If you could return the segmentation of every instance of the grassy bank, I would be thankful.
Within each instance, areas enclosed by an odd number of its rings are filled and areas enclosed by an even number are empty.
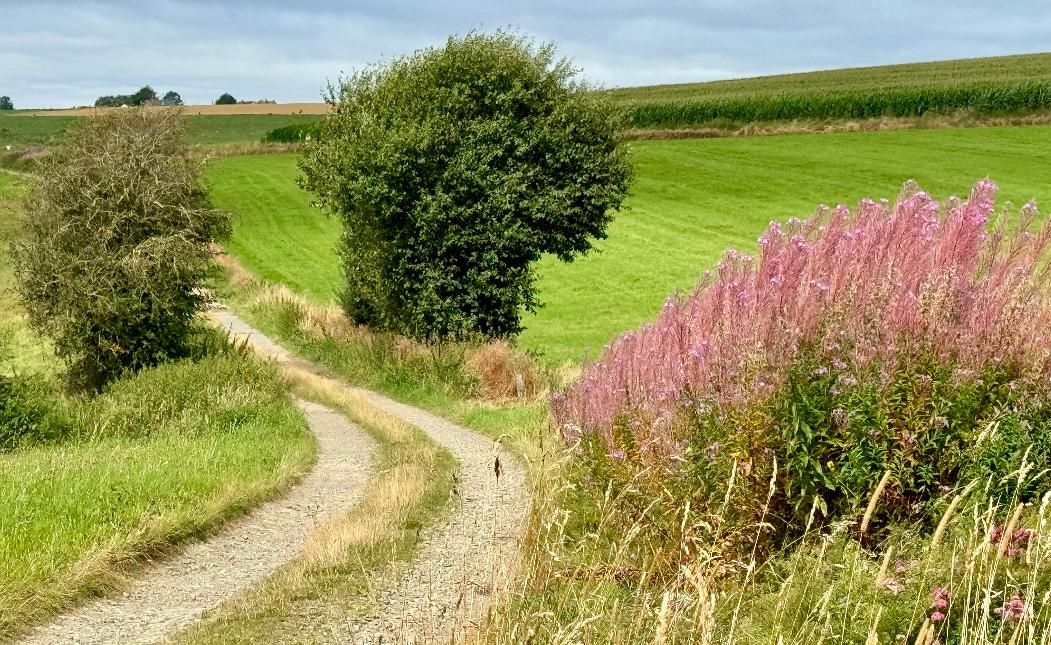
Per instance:
[[[712,266],[726,247],[748,250],[770,220],[809,215],[816,203],[853,203],[863,197],[895,197],[906,179],[913,178],[934,195],[942,196],[968,190],[974,180],[988,176],[1000,183],[1000,198],[1018,206],[1034,196],[1041,204],[1051,204],[1051,190],[1043,170],[1051,159],[1051,126],[778,136],[747,138],[637,142],[630,144],[639,175],[626,211],[619,215],[593,254],[566,265],[547,257],[540,264],[539,296],[546,306],[535,316],[527,316],[520,344],[557,362],[595,355],[613,336],[654,316],[668,293],[693,286],[702,268]],[[336,247],[340,224],[308,206],[309,196],[296,186],[295,155],[268,155],[215,160],[206,180],[216,205],[236,214],[231,251],[252,272],[325,303],[335,298],[340,282]]]
[[[33,410],[43,410],[35,435],[0,455],[0,641],[13,636],[33,623],[92,594],[112,592],[147,557],[176,548],[181,540],[210,532],[226,520],[287,488],[311,466],[316,447],[279,374],[271,367],[235,350],[223,349],[223,343],[212,337],[199,360],[167,364],[118,381],[94,399],[62,395],[57,384],[61,367],[45,344],[25,327],[24,316],[7,287],[13,283],[7,253],[8,243],[18,235],[19,182],[0,174],[0,282],[4,285],[0,325],[14,339],[11,357],[0,360],[0,373],[31,379]]]

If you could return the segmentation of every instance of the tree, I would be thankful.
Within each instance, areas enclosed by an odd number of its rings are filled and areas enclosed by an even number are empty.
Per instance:
[[[237,100],[229,93],[224,93],[216,100],[215,105],[225,105],[236,104]]]
[[[43,159],[38,180],[25,199],[26,239],[13,247],[17,289],[33,327],[54,339],[56,350],[68,365],[68,380],[76,389],[95,390],[121,373],[187,355],[192,322],[203,301],[200,290],[210,261],[209,243],[229,230],[229,215],[210,208],[197,180],[200,162],[190,160],[183,142],[183,116],[176,111],[128,109],[86,119]]]
[[[163,97],[162,102],[165,105],[183,105],[183,101],[179,93],[173,90],[166,93]]]
[[[157,93],[151,86],[146,85],[133,94],[130,98],[128,105],[141,106],[148,102],[157,100]]]
[[[537,309],[534,263],[546,252],[567,261],[588,252],[625,198],[633,174],[618,134],[625,117],[596,92],[574,80],[575,72],[565,59],[556,59],[553,45],[536,46],[520,36],[501,32],[450,38],[444,47],[422,51],[357,73],[329,92],[333,111],[322,124],[319,136],[307,145],[302,163],[304,187],[316,193],[318,203],[344,221],[341,251],[346,284],[342,297],[343,307],[354,321],[420,339],[434,340],[513,336],[521,330],[520,313]]]
[[[14,104],[9,96],[0,96],[0,110],[14,110]]]

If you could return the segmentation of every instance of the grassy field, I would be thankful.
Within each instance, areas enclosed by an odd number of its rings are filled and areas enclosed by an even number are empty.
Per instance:
[[[264,135],[272,129],[288,125],[316,121],[321,116],[306,114],[272,114],[197,115],[187,109],[187,139],[190,144],[201,145],[213,145],[237,143],[255,143],[260,141]],[[6,114],[0,111],[0,151],[7,145],[21,147],[45,144],[54,137],[59,135],[79,118],[74,116],[41,116],[25,112]]]
[[[693,100],[722,100],[771,96],[790,93],[819,93],[950,86],[976,82],[993,81],[1006,83],[1038,80],[1051,82],[1051,53],[1019,55],[830,70],[707,82],[649,86],[614,89],[608,93],[614,100],[626,104],[660,103]]]
[[[613,336],[654,316],[669,292],[689,289],[729,246],[749,252],[768,221],[812,214],[818,203],[854,203],[862,197],[895,197],[904,181],[913,178],[935,196],[966,193],[974,181],[987,176],[1001,184],[1000,200],[1012,200],[1017,207],[1030,198],[1051,206],[1051,186],[1046,169],[1051,161],[1051,127],[1037,126],[1021,128],[984,128],[637,142],[630,144],[639,175],[626,211],[619,215],[595,253],[568,265],[547,257],[540,265],[540,298],[547,306],[527,320],[521,344],[558,362],[594,356]],[[308,196],[295,185],[295,155],[216,159],[206,177],[216,205],[236,213],[231,251],[251,272],[322,301],[333,300],[340,284],[337,255],[339,224],[308,205]]]
[[[142,558],[170,549],[178,541],[213,530],[225,520],[284,490],[310,467],[316,446],[276,369],[237,352],[214,352],[199,360],[168,364],[118,381],[94,399],[59,394],[57,382],[61,367],[46,346],[25,327],[24,317],[9,289],[13,281],[6,248],[18,234],[19,182],[0,173],[0,333],[15,334],[11,357],[0,355],[0,375],[20,374],[36,383],[35,403],[47,408],[42,442],[23,442],[14,450],[0,453],[0,640],[5,642],[28,625],[88,594],[111,591]]]

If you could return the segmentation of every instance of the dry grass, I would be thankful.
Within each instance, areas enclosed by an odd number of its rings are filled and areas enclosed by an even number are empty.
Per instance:
[[[180,107],[186,115],[242,115],[246,114],[261,115],[287,115],[292,114],[325,115],[329,113],[329,105],[325,103],[252,103],[248,104],[220,105],[188,105]],[[128,108],[88,107],[78,107],[69,109],[42,110],[26,114],[35,116],[90,116]],[[148,108],[152,110],[166,110],[179,108],[157,106]]]

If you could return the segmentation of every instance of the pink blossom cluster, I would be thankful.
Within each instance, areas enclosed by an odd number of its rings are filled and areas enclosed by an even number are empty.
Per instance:
[[[1005,527],[1001,525],[996,525],[990,532],[989,538],[991,543],[999,545],[1003,539],[1007,541],[1006,554],[1010,557],[1016,557],[1022,555],[1028,547],[1033,534],[1033,529],[1021,528],[1016,529],[1009,535],[1004,536]]]
[[[1000,607],[993,611],[1001,618],[1006,621],[1016,621],[1022,618],[1026,612],[1027,606],[1020,596],[1014,595]]]
[[[932,623],[942,622],[947,618],[945,613],[948,609],[951,596],[950,590],[940,587],[936,587],[931,590],[932,600],[931,609],[933,610],[929,618]]]
[[[612,341],[598,361],[585,366],[580,379],[551,399],[552,414],[566,441],[572,443],[584,432],[601,433],[615,450],[612,429],[617,418],[631,419],[630,429],[641,454],[672,455],[678,448],[669,431],[686,405],[723,406],[758,400],[772,394],[803,347],[818,347],[830,357],[829,365],[845,375],[852,365],[866,365],[878,358],[891,358],[921,347],[957,362],[962,373],[999,361],[1019,361],[1046,378],[1051,354],[1051,310],[1042,287],[1051,230],[1047,225],[1034,234],[1027,230],[1037,211],[1033,203],[1024,206],[1019,227],[990,226],[996,187],[991,181],[980,181],[965,202],[954,198],[941,205],[910,181],[895,204],[864,199],[853,213],[846,206],[822,207],[812,219],[773,223],[759,239],[758,258],[731,250],[690,294],[668,299],[655,321]]]

